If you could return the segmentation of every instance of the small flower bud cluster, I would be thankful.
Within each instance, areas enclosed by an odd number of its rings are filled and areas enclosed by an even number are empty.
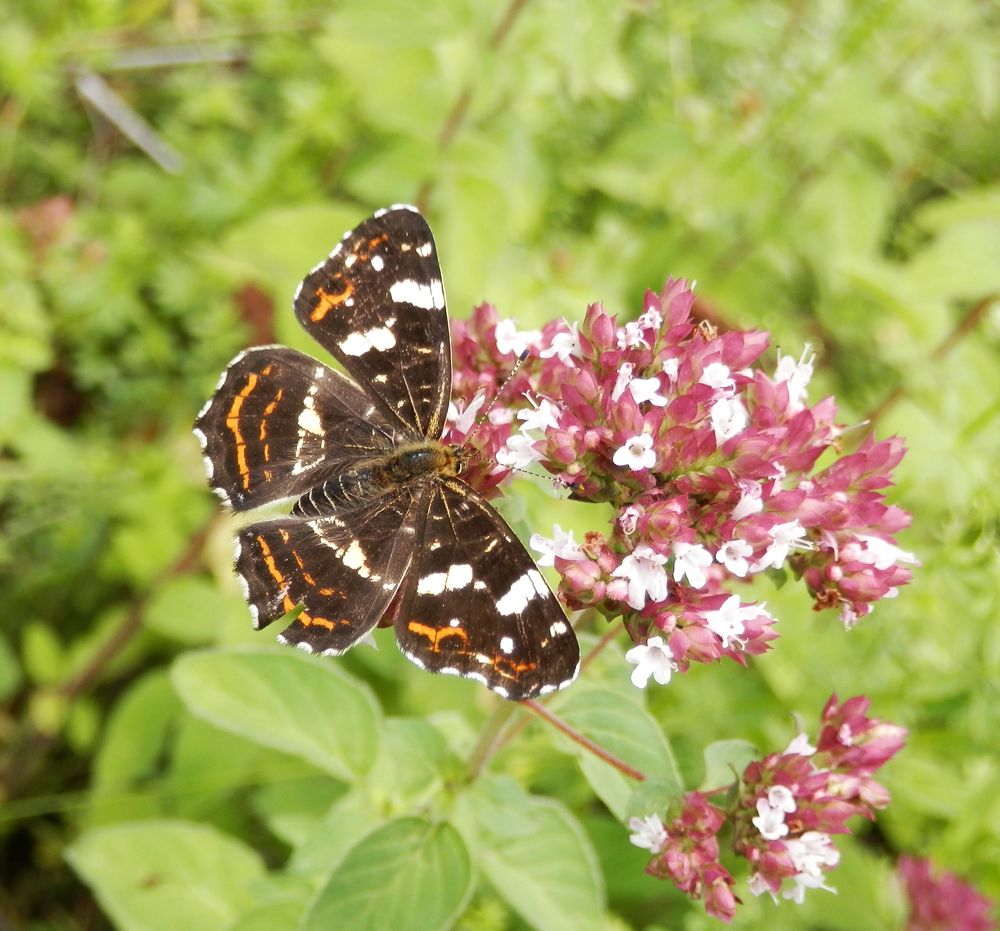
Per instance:
[[[834,607],[850,625],[909,580],[913,557],[896,546],[894,535],[908,523],[908,514],[883,502],[883,491],[904,451],[899,439],[868,442],[816,472],[816,462],[840,437],[833,398],[805,403],[813,358],[780,356],[773,376],[754,366],[769,343],[767,333],[755,330],[719,333],[690,319],[693,296],[686,280],[670,279],[660,293],[647,292],[639,319],[621,325],[597,303],[589,307],[581,326],[550,322],[541,332],[520,330],[488,304],[476,308],[469,322],[453,322],[455,422],[482,398],[492,401],[521,351],[529,355],[471,441],[489,463],[469,480],[489,494],[512,468],[525,469],[537,463],[569,485],[576,500],[611,503],[617,508],[608,533],[590,532],[579,543],[557,527],[553,538],[535,535],[531,545],[561,574],[560,595],[570,608],[593,607],[610,619],[621,618],[637,647],[630,652],[634,683],[664,682],[693,662],[711,662],[726,656],[738,662],[768,649],[776,623],[763,604],[744,603],[733,588],[756,573],[790,568],[806,582],[818,608]],[[452,427],[447,439],[457,442],[468,433]]]
[[[903,728],[867,717],[868,699],[860,695],[839,705],[834,694],[824,708],[820,735],[815,748],[801,734],[783,751],[750,763],[743,772],[736,799],[728,813],[710,804],[703,793],[686,794],[680,814],[664,826],[656,815],[630,821],[631,841],[654,852],[646,872],[669,879],[694,899],[704,899],[707,911],[727,922],[733,917],[738,899],[732,894],[733,877],[719,862],[718,832],[727,822],[732,827],[734,852],[750,863],[749,889],[755,896],[765,892],[801,903],[808,888],[832,890],[825,882],[826,873],[840,861],[831,836],[850,832],[846,820],[855,815],[872,818],[873,811],[889,803],[888,793],[871,775],[901,749],[907,732]]]

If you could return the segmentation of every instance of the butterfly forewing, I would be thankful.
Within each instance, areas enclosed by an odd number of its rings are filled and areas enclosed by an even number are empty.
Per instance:
[[[237,510],[253,508],[272,501],[301,495],[347,462],[383,454],[391,447],[391,430],[381,419],[374,405],[364,392],[341,374],[299,352],[282,346],[263,346],[239,354],[224,372],[216,391],[196,420],[195,433],[202,445],[210,484],[223,501]]]
[[[459,480],[443,478],[436,483],[429,500],[414,562],[401,589],[394,626],[400,648],[409,659],[431,671],[449,673],[475,679],[507,698],[521,700],[557,689],[573,681],[579,666],[579,647],[565,614],[527,551],[498,513],[478,492]]]
[[[291,515],[249,524],[238,533],[236,567],[256,627],[263,627],[288,614],[293,618],[278,639],[312,652],[339,654],[354,644],[378,623],[392,623],[404,655],[426,669],[475,679],[507,698],[520,700],[556,690],[575,678],[580,649],[566,616],[521,542],[487,501],[459,477],[462,453],[441,443],[450,393],[451,367],[448,320],[435,245],[426,221],[411,207],[394,207],[377,213],[346,235],[330,256],[306,277],[295,297],[295,311],[304,328],[344,366],[352,379],[294,350],[273,346],[248,350],[233,361],[195,423],[212,488],[237,511],[296,496]]]
[[[433,236],[424,218],[411,207],[393,207],[374,215],[345,236],[328,258],[305,278],[295,298],[295,311],[303,327],[345,367],[376,403],[383,417],[409,435],[439,438],[443,430],[451,389],[450,339],[442,280]]]

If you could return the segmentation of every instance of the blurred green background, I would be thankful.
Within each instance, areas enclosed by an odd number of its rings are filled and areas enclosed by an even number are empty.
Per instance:
[[[232,524],[207,491],[191,423],[228,359],[243,346],[276,340],[313,352],[289,311],[296,282],[348,229],[378,206],[416,200],[425,210],[437,237],[452,314],[487,299],[525,328],[562,316],[576,321],[594,299],[628,319],[669,273],[698,280],[699,315],[726,325],[767,328],[787,354],[810,342],[820,354],[810,399],[836,393],[844,424],[873,420],[878,435],[902,434],[910,448],[890,497],[915,517],[900,544],[923,560],[912,584],[847,634],[832,614],[815,615],[796,584],[765,593],[783,637],[753,668],[698,667],[647,698],[693,788],[706,742],[741,737],[769,750],[785,747],[797,712],[811,731],[828,693],[871,695],[874,714],[910,728],[909,746],[884,773],[894,804],[843,848],[837,898],[815,891],[802,909],[750,900],[736,927],[899,928],[905,911],[891,872],[896,854],[922,854],[1000,897],[998,534],[1000,511],[1000,9],[982,0],[743,2],[558,0],[286,3],[273,0],[5,0],[0,11],[0,926],[78,929],[118,928],[292,928],[334,857],[303,853],[303,837],[341,790],[301,758],[207,724],[170,665],[199,647],[272,642],[254,633],[230,570]],[[644,861],[559,745],[533,724],[493,762],[524,788],[561,799],[593,864],[594,928],[703,928],[715,924],[668,886],[641,876]],[[400,660],[389,642],[335,663],[370,686],[380,708],[399,723],[417,718],[460,757],[497,701],[472,683],[428,677]],[[603,528],[606,513],[558,501],[519,481],[507,503],[521,530]],[[473,880],[457,921],[471,931],[527,927],[494,884]],[[114,878],[133,856],[150,858],[132,885],[159,892],[160,925],[132,912]],[[619,643],[599,674],[613,690],[628,686]],[[165,828],[118,848],[98,841],[147,822]],[[536,927],[562,927],[546,913]]]

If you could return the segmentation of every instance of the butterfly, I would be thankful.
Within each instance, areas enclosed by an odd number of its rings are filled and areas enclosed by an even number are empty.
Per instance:
[[[346,369],[346,375],[299,351],[274,344],[242,351],[230,364],[194,424],[212,489],[235,511],[293,498],[291,514],[252,522],[237,532],[235,568],[257,630],[288,615],[292,616],[278,641],[330,657],[344,653],[377,626],[393,626],[401,653],[423,669],[475,679],[506,699],[523,700],[567,686],[579,671],[579,646],[571,624],[523,544],[488,501],[461,477],[470,452],[442,441],[451,392],[450,330],[436,247],[428,223],[415,208],[401,205],[381,210],[352,230],[302,282],[293,301],[300,325]]]

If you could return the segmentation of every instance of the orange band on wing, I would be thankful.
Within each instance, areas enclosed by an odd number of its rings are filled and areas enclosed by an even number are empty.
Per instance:
[[[310,313],[310,320],[315,323],[320,322],[329,311],[343,303],[353,294],[353,284],[348,280],[338,275],[333,280],[343,284],[343,290],[337,294],[332,294],[322,288],[318,288],[316,292],[317,304]]]
[[[425,637],[430,641],[432,651],[437,653],[442,641],[450,637],[458,637],[464,645],[468,642],[468,635],[462,627],[452,626],[438,628],[427,625],[417,620],[411,620],[406,627],[413,633]]]

